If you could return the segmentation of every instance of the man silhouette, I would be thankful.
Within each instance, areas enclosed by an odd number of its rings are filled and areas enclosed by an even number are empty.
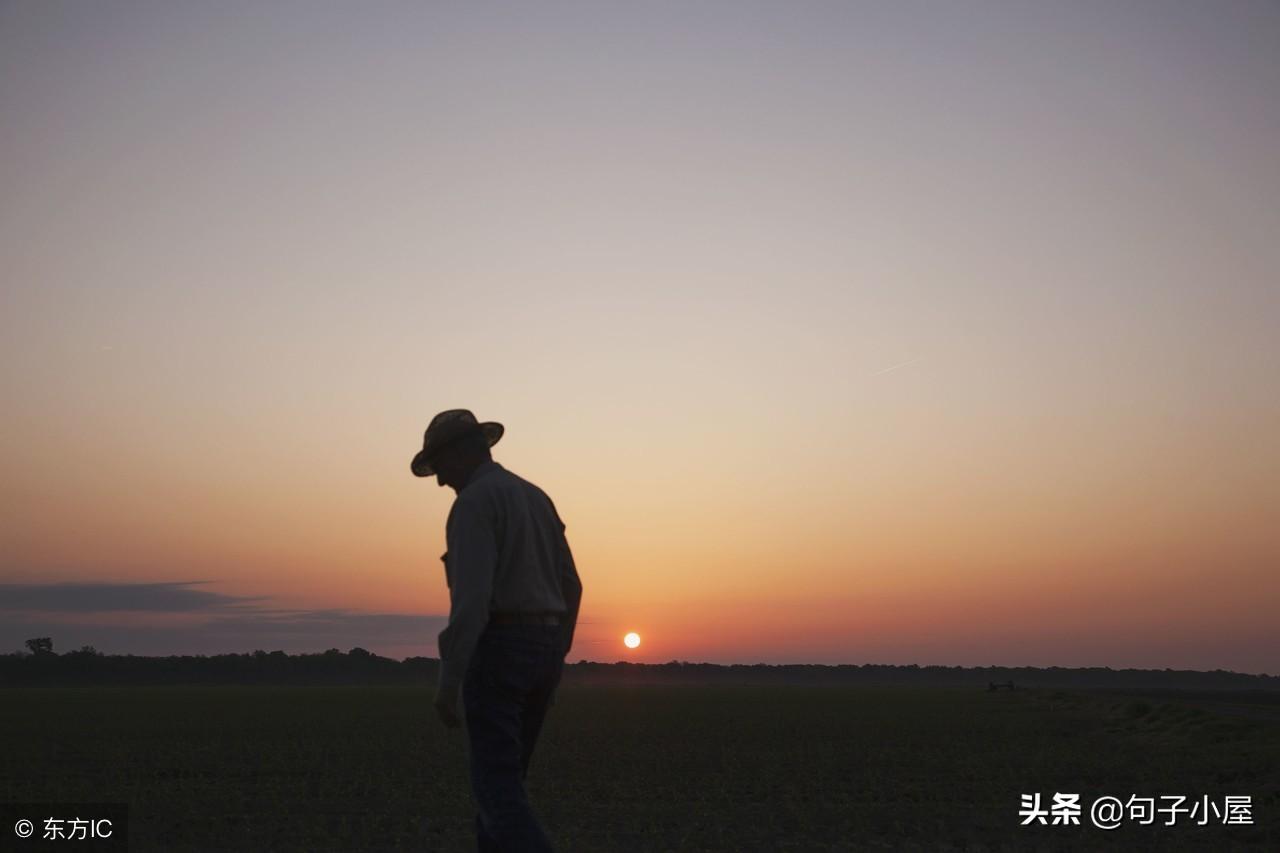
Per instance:
[[[524,787],[532,753],[572,644],[582,589],[562,523],[550,498],[540,488],[492,461],[490,449],[504,434],[502,423],[479,423],[469,410],[455,409],[436,414],[425,431],[422,450],[413,457],[410,470],[419,477],[436,476],[440,486],[451,486],[457,493],[446,523],[445,571],[451,602],[449,625],[439,634],[440,672],[434,700],[436,711],[446,726],[459,726],[458,703],[461,694],[468,737],[470,774],[477,810],[475,825],[479,851],[550,851],[551,845],[529,806]]]

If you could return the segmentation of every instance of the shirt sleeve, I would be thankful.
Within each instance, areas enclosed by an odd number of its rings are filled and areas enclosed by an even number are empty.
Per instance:
[[[449,624],[439,635],[441,667],[439,685],[441,689],[460,686],[480,635],[488,623],[495,568],[498,557],[497,538],[494,524],[482,506],[471,502],[455,502],[446,526],[447,561],[450,565],[450,592],[451,604]]]
[[[561,632],[562,656],[567,655],[571,648],[582,597],[582,587],[573,556],[564,532],[566,527],[557,514],[556,519],[559,525],[559,541],[561,562],[560,571],[561,591],[566,604],[568,615]]]

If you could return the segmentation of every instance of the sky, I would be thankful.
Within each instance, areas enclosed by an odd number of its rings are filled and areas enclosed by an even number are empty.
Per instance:
[[[58,650],[161,654],[364,648],[388,656],[433,655],[450,606],[440,559],[452,491],[410,475],[409,462],[435,412],[461,406],[507,427],[494,458],[553,497],[586,589],[572,660],[1139,667],[1280,673],[1280,162],[1280,7],[1271,2],[589,3],[59,2],[0,2],[0,651],[48,634]]]

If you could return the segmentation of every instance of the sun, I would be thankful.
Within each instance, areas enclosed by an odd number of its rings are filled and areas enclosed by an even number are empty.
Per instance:
[[[640,645],[641,641],[640,634],[633,632],[628,632],[623,639],[623,641],[625,646],[630,649],[635,649]]]

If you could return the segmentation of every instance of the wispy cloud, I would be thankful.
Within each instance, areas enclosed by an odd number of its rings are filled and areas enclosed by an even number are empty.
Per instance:
[[[0,584],[0,611],[106,612],[118,611],[200,612],[241,608],[266,599],[259,597],[234,596],[197,588],[209,581],[182,581],[147,583],[108,583],[76,582],[41,584]]]
[[[917,362],[921,361],[921,358],[916,358],[911,360],[910,360],[893,365],[875,372],[873,375],[880,375]]]

